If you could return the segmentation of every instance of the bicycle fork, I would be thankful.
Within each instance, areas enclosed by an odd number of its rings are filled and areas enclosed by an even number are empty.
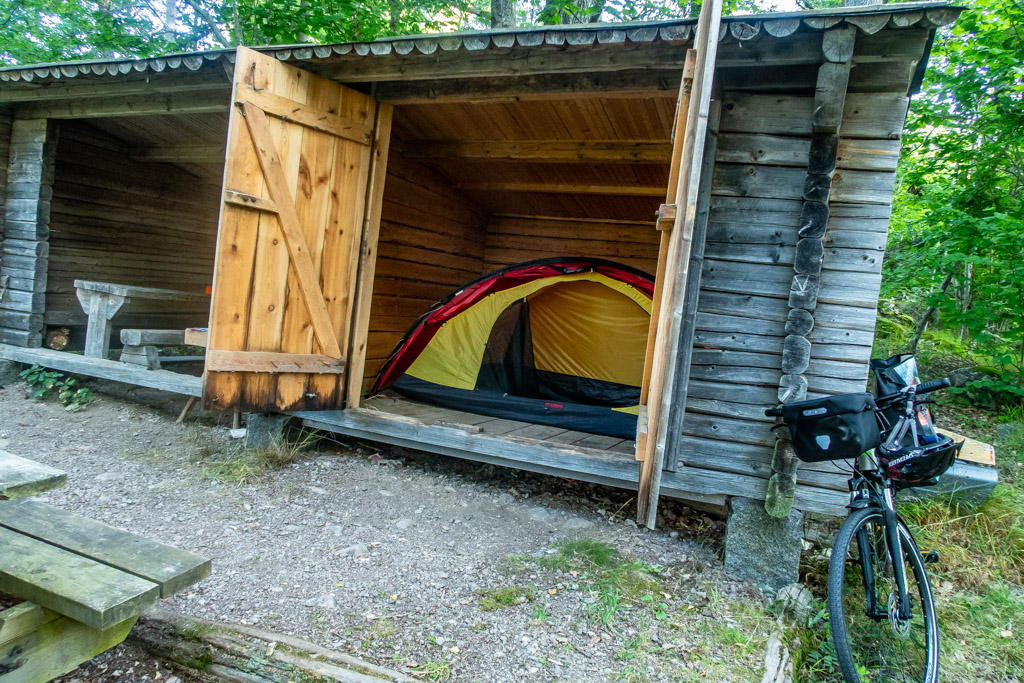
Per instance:
[[[893,572],[896,584],[897,602],[897,618],[905,621],[911,618],[911,609],[907,590],[906,569],[899,531],[898,517],[896,512],[891,490],[886,488],[882,493],[879,507],[883,515],[886,549],[893,566]],[[868,603],[866,613],[870,618],[879,620],[889,618],[888,605],[879,610],[874,569],[874,563],[870,560],[876,551],[868,536],[868,530],[863,528],[857,531],[858,550],[861,558],[861,566]]]

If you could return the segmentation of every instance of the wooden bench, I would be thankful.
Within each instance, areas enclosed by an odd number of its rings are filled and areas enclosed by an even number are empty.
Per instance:
[[[8,593],[26,601],[0,612],[0,683],[19,681],[44,681],[62,674],[122,641],[145,609],[209,575],[210,560],[35,501],[0,501],[0,592]]]
[[[156,370],[161,368],[159,352],[156,346],[179,346],[185,343],[185,330],[137,329],[122,329],[119,336],[123,346],[119,361],[143,366],[151,370]]]

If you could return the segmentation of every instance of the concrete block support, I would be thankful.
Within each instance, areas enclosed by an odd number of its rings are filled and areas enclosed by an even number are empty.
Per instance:
[[[803,514],[795,509],[785,518],[775,518],[766,513],[763,501],[738,497],[730,498],[725,545],[725,567],[728,572],[771,590],[777,590],[787,585],[797,582],[803,532]]]
[[[276,414],[246,413],[246,447],[252,449],[270,448],[283,443],[287,440],[289,425],[295,419],[287,415]]]

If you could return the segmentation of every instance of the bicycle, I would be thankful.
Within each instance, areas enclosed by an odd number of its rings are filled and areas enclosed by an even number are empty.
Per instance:
[[[925,566],[939,560],[935,551],[921,553],[911,532],[896,510],[895,494],[903,488],[932,485],[954,462],[963,444],[936,432],[926,405],[927,394],[951,386],[948,378],[916,384],[916,362],[899,355],[885,361],[872,360],[877,394],[848,394],[788,404],[764,412],[769,416],[780,416],[790,432],[797,457],[808,462],[853,459],[849,512],[832,545],[827,587],[832,638],[839,666],[846,683],[888,681],[936,683],[939,671],[939,635],[935,606]]]

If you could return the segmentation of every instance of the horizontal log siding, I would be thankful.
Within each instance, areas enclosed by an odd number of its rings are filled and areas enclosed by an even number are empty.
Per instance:
[[[782,347],[809,145],[813,97],[728,93],[724,95],[690,384],[681,460],[682,464],[765,478],[771,476],[772,420],[763,416],[764,408],[777,402]],[[890,94],[850,94],[846,102],[838,166],[833,178],[833,197],[815,325],[808,337],[812,343],[808,397],[865,390],[899,143],[906,99]],[[831,464],[802,465],[799,475],[800,483],[844,491],[846,477]]]
[[[483,274],[485,215],[452,187],[443,177],[423,166],[405,159],[393,149],[389,161],[384,191],[378,253],[369,325],[367,360],[364,375],[364,390],[368,390],[387,357],[408,329],[431,305],[457,287]]]
[[[171,164],[135,162],[128,157],[117,141],[79,121],[63,121],[58,149],[51,218],[49,274],[46,296],[46,323],[51,324],[84,324],[85,316],[75,294],[74,279],[85,279],[131,285],[175,289],[201,293],[211,284],[219,207],[219,186],[198,178]],[[206,326],[208,319],[208,305],[138,300],[127,304],[115,320],[118,326],[159,327]]]
[[[11,115],[9,111],[4,109],[0,109],[0,242],[2,242],[4,237],[4,208],[6,199],[7,179],[8,168],[10,159]]]
[[[600,221],[583,219],[550,219],[526,216],[493,216],[488,226],[485,260],[488,271],[535,259],[556,257],[577,256],[607,259],[628,265],[652,274],[656,269],[659,236],[653,219],[647,222]]]

